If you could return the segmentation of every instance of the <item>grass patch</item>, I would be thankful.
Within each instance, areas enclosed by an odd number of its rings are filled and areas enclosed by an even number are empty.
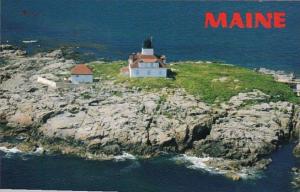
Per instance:
[[[103,79],[110,79],[118,77],[120,77],[120,69],[128,64],[124,61],[114,61],[112,62],[94,63],[93,62],[87,65],[93,69],[94,78],[95,77],[100,77]]]
[[[208,103],[211,103],[227,101],[233,96],[241,92],[246,92],[251,91],[254,89],[258,89],[271,96],[270,101],[289,101],[295,103],[300,103],[299,98],[293,93],[291,88],[288,85],[274,81],[273,77],[261,74],[246,68],[228,65],[213,63],[215,64],[200,64],[192,62],[182,62],[174,64],[170,68],[175,75],[174,79],[156,78],[130,78],[120,75],[120,68],[127,65],[127,62],[123,61],[116,61],[116,62],[96,64],[91,63],[90,66],[93,68],[95,77],[98,76],[105,79],[115,79],[117,83],[125,83],[130,86],[139,87],[145,90],[157,90],[165,87],[172,88],[184,88],[187,92],[200,98]]]

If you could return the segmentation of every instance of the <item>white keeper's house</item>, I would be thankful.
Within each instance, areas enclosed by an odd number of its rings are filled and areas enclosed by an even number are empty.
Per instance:
[[[92,70],[89,67],[84,64],[77,64],[76,66],[71,69],[71,75],[70,79],[73,84],[86,83],[92,83],[93,81],[93,74]]]
[[[152,38],[147,38],[144,42],[141,53],[134,53],[129,56],[128,63],[128,67],[125,67],[121,69],[122,73],[130,76],[131,77],[167,77],[166,57],[163,55],[158,55],[154,54],[154,51],[152,43]]]

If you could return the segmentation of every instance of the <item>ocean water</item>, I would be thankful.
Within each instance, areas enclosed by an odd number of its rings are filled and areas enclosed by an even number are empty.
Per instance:
[[[188,60],[206,60],[221,61],[253,68],[264,67],[289,71],[293,71],[300,75],[300,24],[300,2],[287,1],[283,2],[234,2],[184,1],[119,0],[28,0],[24,1],[18,0],[1,0],[1,41],[19,45],[33,52],[63,46],[70,46],[75,47],[89,58],[126,59],[130,53],[139,51],[144,38],[150,35],[154,38],[155,49],[157,53],[165,54],[169,61]],[[236,29],[204,29],[204,15],[206,11],[216,12],[225,11],[229,13],[236,11],[243,13],[248,11],[255,12],[260,11],[264,13],[275,11],[285,11],[287,15],[287,27],[283,29],[250,29],[246,30]],[[38,40],[38,43],[26,44],[21,42],[25,40]]]
[[[287,145],[272,155],[273,162],[265,172],[255,179],[245,179],[238,181],[232,181],[221,175],[208,172],[203,169],[192,169],[189,163],[177,164],[173,157],[163,157],[145,160],[137,159],[130,157],[126,161],[118,156],[117,161],[102,161],[86,160],[74,157],[57,155],[53,156],[26,155],[18,153],[12,154],[8,154],[0,151],[1,172],[1,188],[26,189],[49,189],[72,190],[106,190],[110,191],[114,190],[122,192],[156,192],[160,191],[169,192],[178,192],[187,191],[192,192],[221,191],[250,192],[282,192],[293,191],[290,184],[292,176],[290,172],[292,167],[300,163],[292,155],[293,145]]]
[[[208,60],[221,61],[252,68],[265,67],[280,70],[293,71],[300,75],[300,24],[300,2],[226,2],[192,1],[151,1],[141,0],[137,1],[95,0],[1,0],[1,43],[7,42],[21,47],[32,53],[64,46],[73,47],[89,59],[105,58],[110,59],[127,59],[129,53],[139,51],[145,37],[153,35],[156,52],[167,55],[169,61],[188,60]],[[250,179],[234,182],[220,175],[210,173],[202,169],[192,169],[190,165],[177,163],[169,157],[164,157],[146,160],[133,159],[113,161],[93,161],[67,156],[46,156],[0,153],[0,188],[99,190],[115,190],[127,192],[142,191],[168,191],[172,192],[191,191],[243,191],[281,192],[292,191],[291,184],[291,168],[299,163],[292,155],[292,145],[287,145],[272,155],[273,161],[267,170],[258,179]],[[257,29],[247,30],[233,29],[229,30],[217,29],[204,29],[204,23],[203,12],[208,11],[218,12],[223,11],[234,12],[258,11],[265,12],[278,10],[287,11],[287,29]],[[24,40],[37,40],[37,43],[23,43]]]

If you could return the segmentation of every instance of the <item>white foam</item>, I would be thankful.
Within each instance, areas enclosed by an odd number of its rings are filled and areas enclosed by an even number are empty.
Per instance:
[[[136,158],[134,155],[124,152],[123,152],[122,155],[120,155],[114,156],[114,160],[117,161],[133,160],[137,159]]]
[[[37,147],[39,148],[35,148],[37,149],[32,153],[36,154],[40,154],[44,153],[44,149],[41,147]]]
[[[180,155],[172,158],[172,160],[179,161],[185,164],[187,168],[202,170],[206,171],[213,174],[219,174],[224,175],[228,173],[230,171],[226,170],[222,170],[218,168],[213,167],[208,165],[208,161],[215,160],[221,161],[222,160],[221,158],[203,157],[204,158],[194,156],[190,156],[183,154],[185,155]],[[235,173],[239,176],[244,179],[247,179],[254,178],[258,177],[258,172],[250,169],[244,169],[237,173]]]
[[[178,161],[180,161],[186,164],[187,168],[195,169],[199,169],[207,171],[213,173],[220,174],[224,174],[224,171],[222,171],[218,169],[211,167],[207,165],[207,162],[213,159],[214,158],[208,157],[204,157],[202,158],[194,156],[189,156],[185,154],[181,155],[180,155],[173,158],[173,160]]]
[[[24,152],[20,150],[16,147],[10,148],[4,147],[0,147],[0,151],[2,151],[6,153],[24,153]],[[32,154],[30,155],[37,154],[42,154],[44,151],[45,150],[41,147],[37,147],[39,148],[35,148],[37,149],[33,152],[25,153],[28,154]]]
[[[21,151],[15,147],[8,149],[10,148],[4,147],[0,147],[0,151],[2,151],[6,153],[20,153],[23,151]]]

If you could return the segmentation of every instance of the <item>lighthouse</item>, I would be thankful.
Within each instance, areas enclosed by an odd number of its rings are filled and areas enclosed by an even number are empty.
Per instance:
[[[130,76],[131,77],[167,77],[166,57],[163,55],[158,55],[154,54],[154,50],[153,46],[152,37],[145,39],[143,43],[142,50],[140,53],[134,53],[129,56],[128,63],[128,67],[125,67],[121,69],[122,73]]]

